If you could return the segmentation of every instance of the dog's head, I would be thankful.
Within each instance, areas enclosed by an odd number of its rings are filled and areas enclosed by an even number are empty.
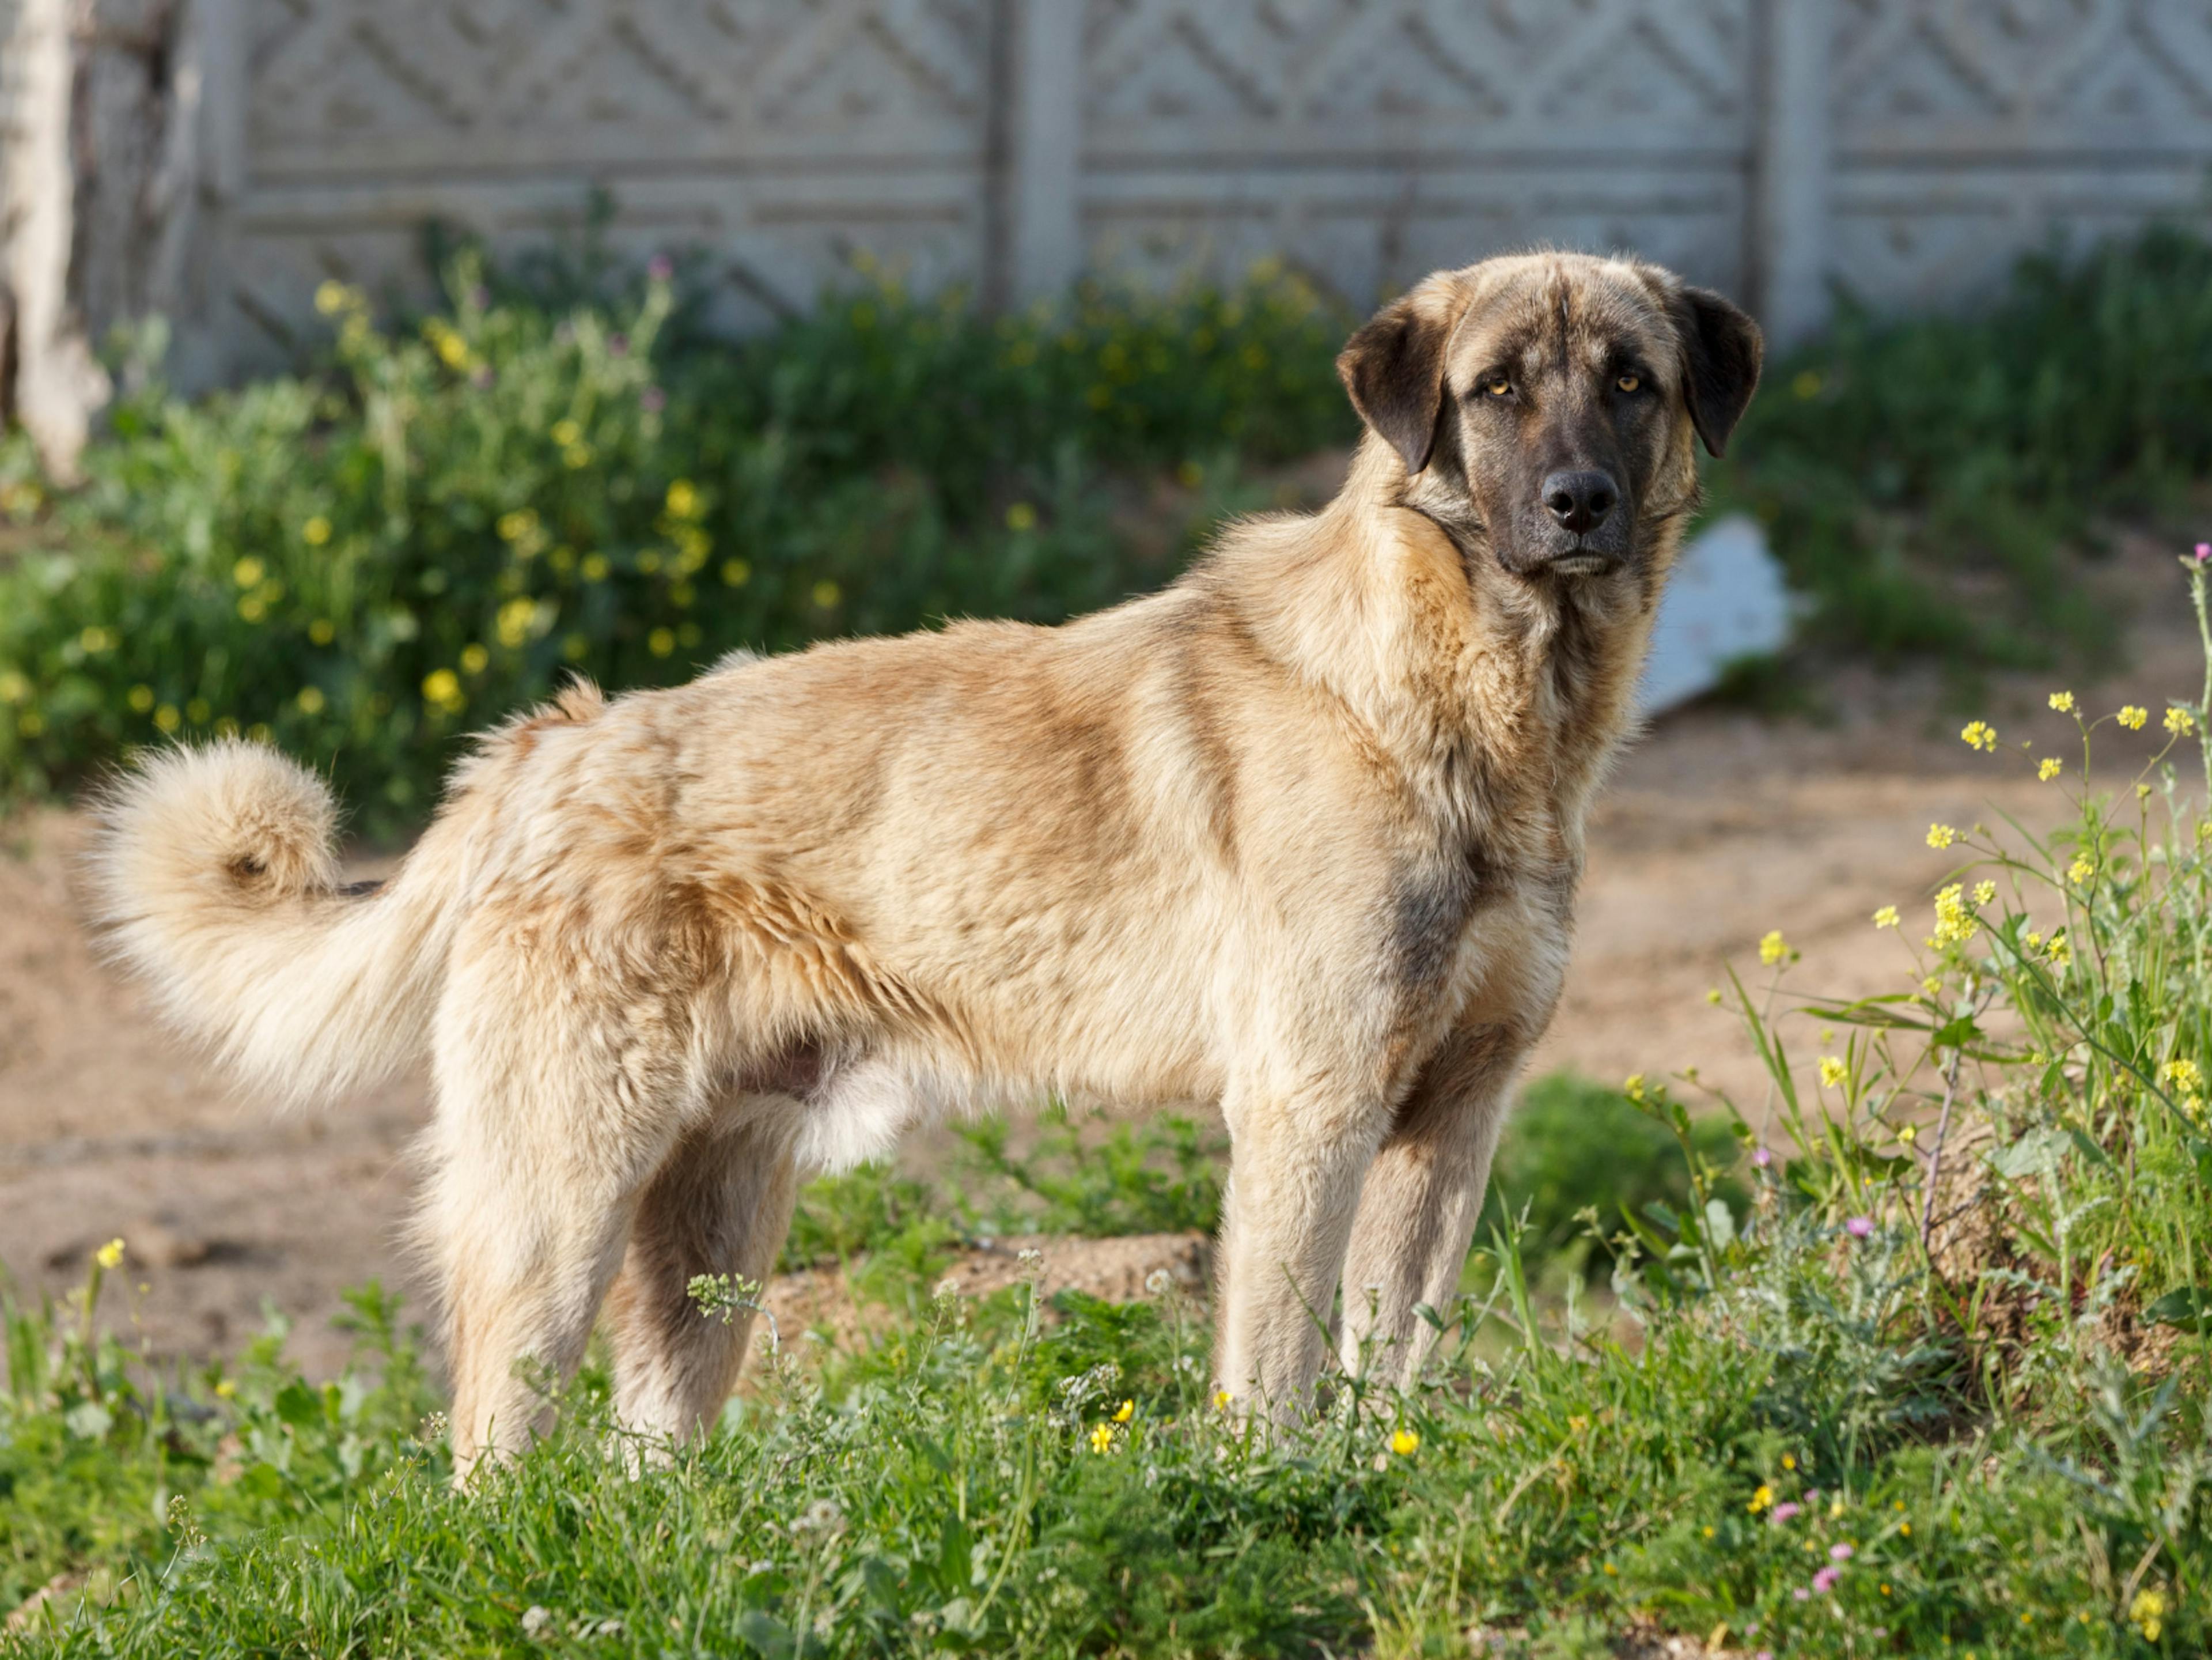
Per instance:
[[[1505,257],[1430,277],[1356,332],[1339,358],[1339,371],[1364,422],[1403,464],[1402,503],[1440,523],[1468,550],[1486,546],[1506,571],[1529,581],[1597,579],[1648,562],[1663,526],[1679,522],[1696,498],[1692,432],[1717,457],[1754,390],[1763,353],[1759,327],[1729,301],[1644,263],[1557,252]]]

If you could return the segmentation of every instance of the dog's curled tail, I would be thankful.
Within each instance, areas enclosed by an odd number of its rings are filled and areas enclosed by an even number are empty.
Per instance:
[[[159,752],[107,788],[86,874],[95,919],[112,954],[146,983],[166,1018],[208,1045],[251,1085],[286,1099],[325,1098],[382,1078],[423,1047],[459,906],[459,826],[444,818],[423,839],[394,882],[369,892],[343,887],[336,848],[337,806],[315,775],[266,746],[233,739]]]

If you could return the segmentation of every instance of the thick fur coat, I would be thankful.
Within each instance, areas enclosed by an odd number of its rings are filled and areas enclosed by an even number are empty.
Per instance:
[[[521,1444],[538,1411],[522,1362],[565,1372],[609,1304],[624,1418],[672,1438],[713,1419],[734,1380],[747,1336],[687,1303],[694,1274],[765,1275],[787,1230],[799,1171],[873,1158],[931,1114],[1054,1094],[1128,1110],[1218,1102],[1234,1140],[1219,1290],[1218,1380],[1239,1398],[1294,1412],[1323,1365],[1333,1317],[1342,1363],[1409,1377],[1426,1338],[1417,1305],[1444,1303],[1456,1285],[1512,1079],[1559,995],[1590,799],[1627,727],[1654,607],[1696,490],[1693,434],[1717,452],[1757,380],[1758,331],[1728,302],[1633,261],[1537,253],[1435,276],[1355,335],[1340,366],[1369,429],[1340,496],[1317,514],[1246,520],[1169,589],[1053,629],[990,622],[732,662],[684,686],[606,699],[585,686],[485,737],[397,878],[374,892],[341,885],[327,791],[274,751],[235,742],[158,754],[112,789],[92,874],[100,923],[172,1019],[268,1092],[324,1100],[429,1050],[437,1093],[422,1230],[445,1293],[459,1465]]]

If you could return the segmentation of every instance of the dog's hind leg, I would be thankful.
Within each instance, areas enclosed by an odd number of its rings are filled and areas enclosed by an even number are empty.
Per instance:
[[[626,1427],[661,1441],[680,1441],[711,1425],[733,1387],[745,1355],[753,1313],[741,1307],[707,1313],[687,1290],[696,1275],[726,1275],[757,1283],[768,1280],[789,1226],[797,1186],[795,1161],[773,1108],[744,1115],[741,1107],[680,1140],[646,1187],[635,1211],[627,1256],[609,1302],[615,1334],[617,1413]]]
[[[488,946],[453,976],[433,1051],[439,1111],[428,1140],[434,1169],[422,1227],[443,1280],[454,1395],[452,1432],[456,1477],[464,1480],[481,1456],[503,1456],[524,1449],[546,1415],[540,1380],[564,1381],[581,1359],[598,1310],[621,1262],[636,1202],[689,1116],[682,1043],[648,995],[591,997],[573,985],[552,990],[534,982],[528,958]]]

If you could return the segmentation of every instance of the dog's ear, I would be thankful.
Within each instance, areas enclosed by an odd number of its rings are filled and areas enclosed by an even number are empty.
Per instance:
[[[1686,285],[1675,295],[1671,307],[1686,361],[1685,398],[1695,429],[1711,455],[1719,457],[1756,388],[1763,359],[1763,337],[1758,324],[1742,310],[1718,293]]]
[[[1449,320],[1408,295],[1385,307],[1353,335],[1337,359],[1337,368],[1353,406],[1367,426],[1392,445],[1402,459],[1408,476],[1419,473],[1426,466],[1434,445],[1443,394],[1444,351],[1449,331]]]

